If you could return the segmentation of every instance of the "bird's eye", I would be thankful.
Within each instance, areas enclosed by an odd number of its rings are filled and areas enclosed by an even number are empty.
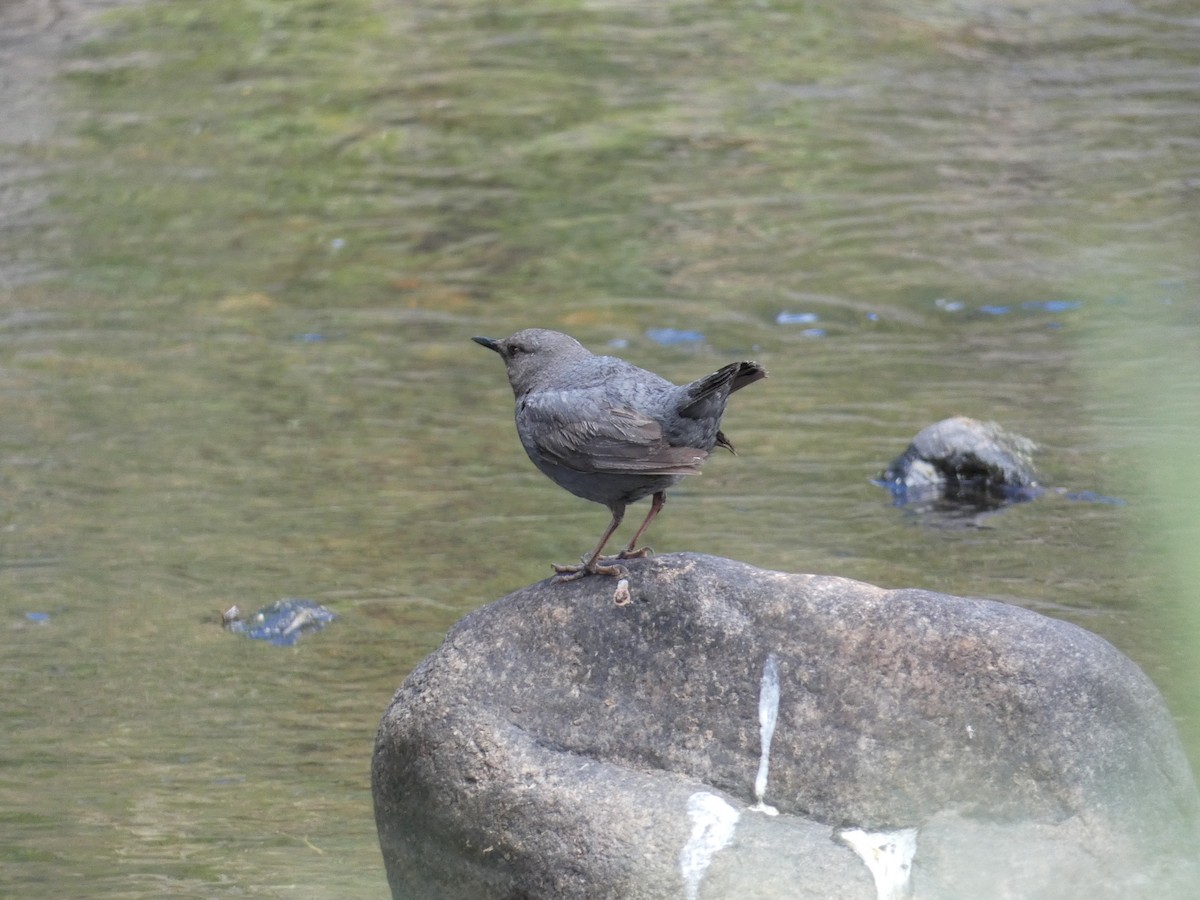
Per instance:
[[[509,358],[515,357],[526,352],[524,347],[517,345],[509,345],[507,349]]]

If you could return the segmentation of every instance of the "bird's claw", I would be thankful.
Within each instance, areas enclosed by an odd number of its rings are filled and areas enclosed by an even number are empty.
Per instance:
[[[604,563],[614,563],[619,560],[640,559],[646,558],[654,556],[654,550],[647,546],[635,549],[627,548],[612,556],[601,557],[599,562]]]
[[[654,555],[653,549],[648,546],[644,546],[636,549],[631,548],[627,548],[621,551],[616,558],[621,559],[638,559],[650,557]]]
[[[574,566],[565,566],[551,563],[556,573],[554,580],[557,584],[577,580],[587,575],[592,574],[611,576],[622,578],[627,578],[629,574],[625,567],[618,565],[606,565],[603,560],[597,560],[590,564],[584,563]]]

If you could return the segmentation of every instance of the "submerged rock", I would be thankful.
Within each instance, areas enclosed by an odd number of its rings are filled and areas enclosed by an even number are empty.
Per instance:
[[[1006,431],[997,424],[959,416],[939,421],[921,430],[902,454],[892,461],[877,479],[877,483],[888,488],[900,504],[944,499],[984,509],[995,508],[1005,503],[1031,499],[1039,493],[1038,477],[1031,458],[1037,448],[1032,440]]]
[[[236,605],[222,615],[222,624],[228,631],[245,634],[252,639],[263,640],[277,646],[292,646],[304,634],[320,630],[334,620],[336,614],[311,600],[296,598],[285,598],[260,609],[247,619],[242,619],[240,611]]]
[[[703,333],[692,330],[685,330],[665,327],[648,329],[645,333],[647,338],[656,343],[664,346],[668,346],[703,343],[706,339]]]
[[[1198,876],[1194,853],[1200,804],[1188,765],[1158,691],[1137,667],[1102,639],[1075,626],[1013,606],[913,590],[888,591],[842,578],[774,573],[720,558],[681,554],[628,562],[627,604],[613,602],[621,586],[606,577],[534,584],[468,615],[403,683],[382,720],[373,757],[373,794],[382,852],[394,898],[731,898],[904,896],[911,884],[888,887],[886,878],[911,878],[921,898],[1042,896],[1086,898],[1164,896]]]

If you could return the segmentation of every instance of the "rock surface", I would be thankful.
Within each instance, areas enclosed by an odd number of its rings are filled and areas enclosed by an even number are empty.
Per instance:
[[[1109,644],[1080,628],[1010,605],[912,590],[890,591],[834,577],[780,574],[713,557],[683,554],[628,562],[630,604],[616,605],[613,578],[535,584],[467,615],[404,683],[381,721],[373,762],[373,790],[379,836],[394,898],[877,897],[871,872],[836,833],[843,828],[918,830],[911,870],[917,897],[1161,897],[1194,882],[1198,805],[1195,783],[1160,695],[1143,673]],[[780,814],[754,811],[760,799]]]
[[[891,462],[878,478],[878,482],[889,489],[898,500],[924,502],[938,497],[986,508],[994,508],[1002,503],[1030,499],[1037,494],[1037,474],[1031,459],[1037,445],[1025,437],[1007,432],[996,423],[955,416],[932,424],[920,430],[903,453]]]

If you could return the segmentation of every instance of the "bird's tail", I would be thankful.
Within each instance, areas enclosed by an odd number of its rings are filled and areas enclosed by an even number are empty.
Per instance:
[[[767,371],[759,363],[752,361],[745,361],[730,365],[736,369],[730,391],[731,393],[767,377]]]
[[[766,370],[756,362],[744,361],[730,364],[713,373],[687,385],[686,389],[689,402],[681,411],[686,416],[694,407],[702,407],[706,401],[715,396],[720,396],[722,400],[730,394],[766,377]]]

